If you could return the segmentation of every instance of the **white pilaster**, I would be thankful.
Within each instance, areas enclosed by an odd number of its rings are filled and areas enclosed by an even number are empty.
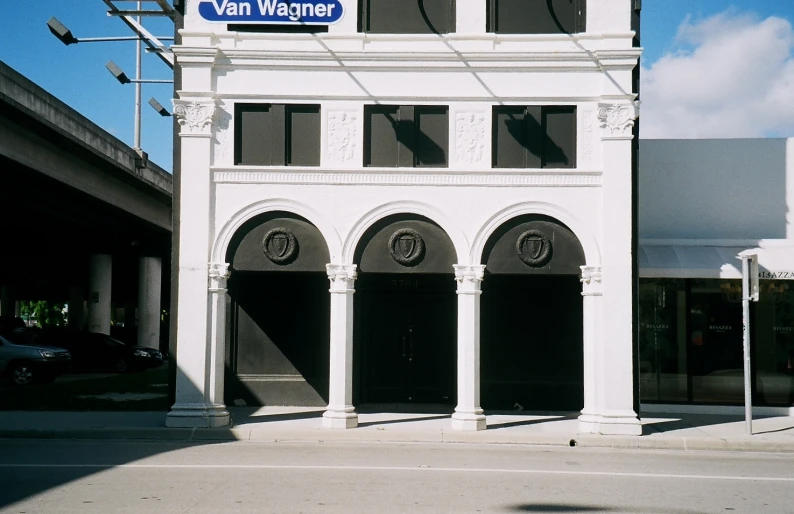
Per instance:
[[[356,277],[356,265],[348,265],[326,264],[327,274],[330,281],[331,307],[330,340],[329,404],[323,415],[323,426],[327,428],[355,428],[358,424],[358,416],[352,403],[353,361],[353,304],[354,284]]]
[[[208,381],[207,403],[216,409],[225,409],[224,398],[225,363],[226,304],[227,282],[230,272],[228,263],[210,263],[209,269],[210,317],[209,363],[208,368],[209,372]]]
[[[213,427],[229,425],[230,417],[224,405],[215,403],[214,392],[218,390],[212,367],[211,335],[208,317],[209,308],[208,287],[209,266],[207,260],[210,223],[210,177],[212,125],[216,103],[210,98],[199,98],[174,100],[174,112],[181,127],[181,162],[179,251],[178,308],[176,401],[166,418],[166,425],[173,427]]]
[[[89,277],[88,324],[87,328],[89,332],[110,334],[111,308],[112,266],[112,256],[107,254],[95,254],[90,257],[89,264]]]
[[[480,404],[480,306],[481,284],[484,274],[485,265],[466,266],[462,265],[454,265],[458,301],[457,346],[457,389],[458,403],[451,420],[452,429],[470,431],[485,430],[486,426],[486,419]]]
[[[583,287],[582,293],[583,299],[583,345],[584,379],[584,405],[579,418],[579,432],[586,433],[597,433],[599,419],[598,414],[598,400],[603,397],[603,377],[599,372],[603,355],[601,351],[603,308],[602,271],[600,267],[588,266],[581,266],[581,280]]]
[[[642,428],[633,406],[633,351],[632,286],[634,278],[632,272],[632,166],[631,154],[632,132],[638,108],[634,102],[617,101],[599,105],[598,118],[602,130],[603,168],[603,226],[602,247],[603,255],[601,297],[590,295],[595,305],[585,309],[599,319],[590,321],[585,314],[586,323],[595,325],[595,341],[585,336],[586,399],[579,425],[581,432],[624,435],[641,435]],[[584,292],[596,290],[597,270],[583,269]],[[604,315],[604,305],[609,305],[608,317]],[[589,392],[587,373],[596,373],[589,381]],[[589,356],[592,364],[586,363]]]
[[[161,285],[161,275],[162,267],[160,257],[141,257],[139,261],[138,317],[137,334],[137,345],[159,349],[160,343]]]

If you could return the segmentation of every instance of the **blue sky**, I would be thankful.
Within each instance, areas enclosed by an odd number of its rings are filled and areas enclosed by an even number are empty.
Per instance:
[[[725,137],[794,136],[794,50],[794,0],[644,0],[642,16],[643,69],[648,81],[647,92],[643,84],[643,128],[652,137]],[[105,63],[112,59],[130,76],[134,76],[134,44],[129,42],[113,43],[86,43],[66,47],[49,33],[45,23],[53,15],[71,29],[76,37],[127,36],[132,34],[120,20],[107,16],[105,5],[99,0],[4,0],[0,18],[0,31],[5,37],[5,43],[0,49],[0,59],[129,145],[133,144],[134,104],[133,84],[121,85],[105,70]],[[171,119],[161,117],[145,103],[153,96],[170,109],[171,85],[143,84],[142,146],[152,161],[171,171]],[[718,51],[722,45],[728,53],[731,41],[741,35],[749,41],[762,41],[756,54],[744,56],[741,62],[768,62],[769,66],[760,70],[726,59],[735,69],[725,69]],[[693,105],[698,83],[707,88],[703,96],[710,96],[715,89],[732,94],[730,103],[748,105],[747,112],[724,112],[707,100]],[[156,56],[144,54],[143,79],[170,78],[170,70]],[[692,69],[708,69],[707,65],[720,66],[721,82],[713,84],[693,76]],[[157,36],[171,35],[173,25],[168,20],[146,19],[143,24]],[[739,89],[723,87],[729,84],[747,85]],[[691,80],[692,87],[673,87]]]

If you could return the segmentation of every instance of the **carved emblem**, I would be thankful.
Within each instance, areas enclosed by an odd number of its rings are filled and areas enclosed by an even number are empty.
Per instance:
[[[521,234],[516,243],[516,248],[519,259],[526,264],[531,267],[539,268],[545,265],[550,261],[552,254],[552,244],[548,237],[540,230],[530,230]]]
[[[265,256],[271,261],[277,264],[287,264],[294,260],[297,255],[298,247],[298,243],[294,234],[289,229],[279,227],[271,230],[265,235],[262,244]]]
[[[390,254],[395,261],[405,266],[413,266],[419,263],[423,259],[425,251],[425,244],[423,239],[417,231],[408,228],[398,230],[391,235],[388,244]]]

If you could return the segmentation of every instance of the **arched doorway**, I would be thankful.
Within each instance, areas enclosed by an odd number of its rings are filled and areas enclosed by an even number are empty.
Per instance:
[[[570,229],[555,219],[539,215],[524,215],[506,222],[492,234],[485,245],[482,262],[486,265],[486,274],[482,284],[481,311],[481,404],[484,409],[503,410],[580,410],[583,406],[583,305],[579,278],[585,259],[581,244]]]
[[[242,225],[232,237],[226,256],[232,270],[228,283],[226,401],[228,405],[265,405],[326,406],[328,399],[330,317],[329,284],[325,268],[330,259],[327,245],[319,230],[305,219],[287,212],[273,212],[256,216]]]
[[[354,255],[360,272],[356,281],[354,344],[354,404],[426,404],[454,406],[456,401],[456,299],[453,269],[456,259],[454,247],[446,233],[436,224],[424,217],[413,215],[393,215],[376,223],[365,232]]]

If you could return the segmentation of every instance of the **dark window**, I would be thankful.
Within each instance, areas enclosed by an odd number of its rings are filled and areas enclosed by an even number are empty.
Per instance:
[[[359,30],[363,32],[374,33],[405,34],[442,34],[455,32],[455,0],[359,0]]]
[[[493,144],[492,165],[497,168],[576,168],[576,108],[572,106],[509,106],[493,108]]]
[[[400,167],[447,166],[449,123],[448,106],[382,106],[378,105],[365,107],[365,132],[364,165],[378,167]]]
[[[318,166],[320,162],[320,107],[316,105],[252,104],[238,104],[235,108],[235,164],[241,165],[308,166]]]
[[[585,16],[586,0],[488,0],[488,28],[490,32],[510,34],[571,34],[585,31]]]

